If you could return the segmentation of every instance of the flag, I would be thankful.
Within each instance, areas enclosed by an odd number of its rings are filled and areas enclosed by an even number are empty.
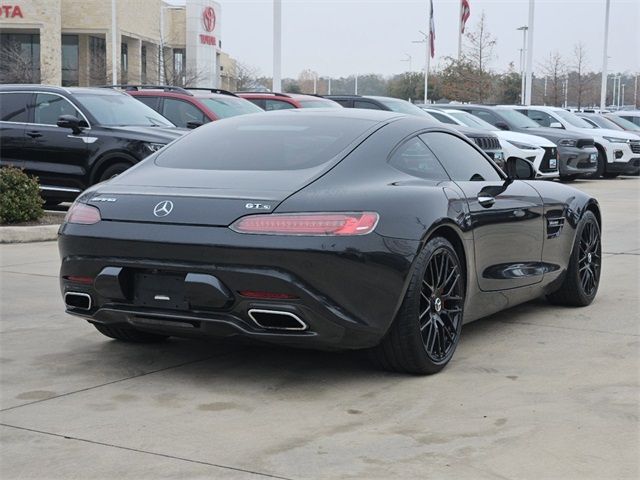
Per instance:
[[[464,33],[465,29],[465,25],[467,21],[470,16],[470,8],[469,1],[467,0],[461,0],[461,5],[460,14],[461,16],[460,21],[460,25],[461,33]]]
[[[430,14],[429,33],[429,37],[430,53],[432,59],[435,55],[435,30],[433,10],[433,0],[430,0]]]

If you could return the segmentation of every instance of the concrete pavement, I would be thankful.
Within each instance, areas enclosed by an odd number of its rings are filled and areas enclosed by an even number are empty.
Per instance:
[[[357,353],[328,353],[177,339],[158,345],[127,345],[106,339],[84,321],[64,314],[57,281],[58,258],[55,242],[0,246],[0,439],[0,474],[1,478],[104,479],[213,478],[246,479],[271,478],[306,479],[358,478],[553,479],[635,479],[640,477],[640,324],[640,236],[640,178],[576,182],[576,186],[598,196],[603,210],[605,251],[602,282],[598,297],[590,307],[579,309],[552,307],[541,299],[465,326],[460,344],[451,364],[439,376],[415,377],[376,371]]]

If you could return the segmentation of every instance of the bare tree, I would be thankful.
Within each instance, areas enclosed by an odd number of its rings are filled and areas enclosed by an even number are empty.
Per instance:
[[[314,79],[316,79],[316,87],[317,83],[318,73],[310,69],[305,69],[299,74],[297,82],[300,88],[303,93],[313,93],[313,87]]]
[[[567,73],[567,67],[565,62],[561,55],[557,52],[550,53],[548,58],[544,63],[540,65],[541,70],[545,78],[547,78],[547,86],[546,93],[543,100],[545,104],[551,104],[555,106],[561,106],[563,99],[563,85],[565,77]]]
[[[249,90],[255,87],[258,76],[260,72],[258,68],[249,65],[245,63],[240,62],[236,62],[235,67],[234,76],[236,80],[236,89],[239,91]]]
[[[22,50],[21,45],[17,42],[3,43],[0,49],[0,83],[40,83],[40,78],[39,71],[34,66],[31,57],[27,53]]]
[[[575,70],[577,99],[577,108],[580,109],[586,92],[590,85],[591,78],[587,75],[585,71],[587,67],[587,58],[586,49],[584,43],[580,42],[574,46],[573,52],[574,54],[574,62],[572,66]]]
[[[464,60],[469,63],[472,68],[475,72],[473,81],[475,90],[475,96],[479,102],[490,96],[491,84],[491,75],[488,67],[494,56],[493,50],[496,44],[496,39],[489,32],[487,28],[485,13],[483,11],[476,25],[475,29],[466,33],[466,38],[467,42],[464,53]]]

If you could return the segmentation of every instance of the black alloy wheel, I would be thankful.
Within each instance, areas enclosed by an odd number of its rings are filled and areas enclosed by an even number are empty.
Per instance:
[[[431,257],[423,277],[419,312],[420,329],[423,345],[430,359],[435,363],[439,363],[448,359],[452,349],[456,346],[462,320],[463,301],[462,292],[462,277],[457,259],[453,257],[450,251],[444,248],[439,248]]]
[[[600,275],[601,255],[601,246],[599,230],[596,223],[590,222],[585,225],[582,231],[579,244],[578,265],[578,274],[583,292],[588,296],[594,295],[598,285]]]
[[[415,268],[402,304],[392,324],[380,344],[370,350],[370,358],[381,367],[388,370],[425,375],[437,373],[445,367],[453,356],[461,335],[465,294],[465,270],[453,245],[444,237],[434,237],[428,241],[415,260]]]

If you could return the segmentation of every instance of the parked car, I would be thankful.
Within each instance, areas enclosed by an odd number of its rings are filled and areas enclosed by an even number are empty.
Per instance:
[[[553,179],[559,176],[558,167],[557,148],[554,143],[542,137],[515,132],[502,130],[467,112],[453,109],[447,110],[432,109],[421,105],[421,108],[443,123],[450,124],[455,128],[463,126],[489,131],[497,136],[505,155],[506,159],[513,157],[524,158],[532,162],[536,170],[536,179]]]
[[[542,296],[562,306],[590,305],[598,290],[602,262],[600,210],[596,199],[581,191],[554,182],[528,182],[536,173],[528,160],[510,158],[507,177],[474,143],[453,129],[422,117],[379,111],[345,109],[332,112],[289,111],[265,115],[246,115],[211,123],[193,131],[129,172],[87,191],[73,204],[60,230],[58,245],[61,257],[60,286],[67,312],[90,322],[102,335],[128,342],[160,341],[170,337],[240,337],[289,346],[324,349],[367,349],[382,367],[404,372],[428,375],[442,370],[452,358],[465,323]]]
[[[611,113],[607,113],[603,115],[603,116],[620,127],[622,129],[631,133],[635,133],[640,134],[640,125],[632,122],[618,115],[616,115]]]
[[[519,132],[538,136],[548,139],[557,145],[559,162],[558,170],[562,181],[568,181],[588,176],[594,173],[597,168],[597,153],[593,137],[555,129],[542,127],[538,124],[524,115],[510,108],[506,107],[466,104],[446,104],[444,105],[431,105],[435,108],[456,109],[468,112],[480,118],[502,130]]]
[[[612,114],[620,117],[640,127],[640,110],[619,110],[621,111],[612,112]]]
[[[617,122],[605,115],[600,114],[579,112],[575,114],[595,128],[623,131],[636,135],[639,140],[640,138],[640,127],[618,116],[611,116],[617,119]],[[631,127],[636,127],[638,130],[632,131],[624,128],[618,123],[625,122],[631,125]]]
[[[595,128],[584,120],[573,113],[558,107],[542,106],[515,106],[513,108],[523,113],[542,126],[566,130],[593,137],[598,153],[597,171],[591,176],[595,178],[604,177],[613,178],[621,174],[636,174],[640,169],[640,139],[635,135],[624,131]]]
[[[158,112],[178,127],[187,128],[196,128],[206,123],[220,119],[245,114],[262,112],[263,110],[254,104],[226,90],[210,88],[184,88],[172,86],[132,85],[116,85],[111,88],[120,88],[141,102]]]
[[[289,93],[263,92],[235,92],[238,96],[250,101],[262,109],[266,111],[300,108],[340,108],[340,105],[332,101],[317,95],[297,94]]]
[[[51,204],[72,200],[82,191],[93,184],[112,178],[185,133],[186,130],[176,128],[170,121],[125,93],[99,88],[69,88],[39,85],[2,85],[0,89],[0,162],[2,166],[11,165],[22,168],[29,174],[38,176],[43,198]]]
[[[422,109],[408,101],[391,97],[375,96],[345,95],[331,95],[327,97],[340,103],[343,107],[349,108],[379,110],[388,111],[418,116],[427,117],[433,120],[434,118]],[[499,139],[495,135],[483,130],[469,127],[461,127],[457,129],[473,141],[501,168],[505,168],[504,155]]]

